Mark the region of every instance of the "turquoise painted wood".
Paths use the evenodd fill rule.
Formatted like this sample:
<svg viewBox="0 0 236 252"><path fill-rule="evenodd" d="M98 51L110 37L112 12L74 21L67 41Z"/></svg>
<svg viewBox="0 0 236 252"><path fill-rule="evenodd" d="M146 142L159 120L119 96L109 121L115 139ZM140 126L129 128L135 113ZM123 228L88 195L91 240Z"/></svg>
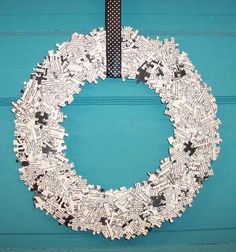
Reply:
<svg viewBox="0 0 236 252"><path fill-rule="evenodd" d="M235 179L236 175L235 154L236 135L235 131L236 115L236 0L206 0L202 1L188 0L177 1L171 0L123 0L123 24L132 26L146 36L165 38L174 36L180 45L180 49L187 52L205 81L212 86L213 93L217 98L219 110L218 115L222 122L220 132L223 139L220 157L212 164L216 175L207 180L191 208L187 209L183 216L172 224L166 223L159 229L155 229L146 237L139 237L130 241L123 240L113 241L106 240L101 236L93 236L87 232L73 232L63 226L59 226L50 216L45 216L43 212L33 207L32 194L19 179L18 168L12 146L14 127L14 117L11 111L11 102L20 97L20 90L23 86L23 81L28 79L33 67L44 58L48 50L53 49L55 44L69 39L72 32L88 33L92 29L104 25L104 0L50 0L33 1L25 0L0 0L0 42L1 54L0 77L0 161L0 252L9 249L12 251L93 251L236 251L236 192ZM159 165L159 161L168 155L168 146L167 138L174 132L169 118L163 115L164 105L160 104L160 98L142 84L137 85L134 80L124 82L109 79L94 85L86 85L73 104L63 109L69 118L63 123L70 136L65 140L68 146L67 155L75 163L77 172L87 178L91 183L100 184L106 188L117 188L122 185L129 186L136 182L144 180L148 171L154 171Z"/></svg>

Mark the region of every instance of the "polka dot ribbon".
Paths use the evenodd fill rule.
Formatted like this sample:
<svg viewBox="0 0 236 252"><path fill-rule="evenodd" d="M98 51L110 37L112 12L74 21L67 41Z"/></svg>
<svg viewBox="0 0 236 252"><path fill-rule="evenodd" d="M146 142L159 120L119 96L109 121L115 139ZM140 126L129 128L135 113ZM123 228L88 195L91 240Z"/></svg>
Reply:
<svg viewBox="0 0 236 252"><path fill-rule="evenodd" d="M105 13L106 17L106 48L107 68L107 77L118 78L122 77L121 76L121 0L106 0L106 9Z"/></svg>

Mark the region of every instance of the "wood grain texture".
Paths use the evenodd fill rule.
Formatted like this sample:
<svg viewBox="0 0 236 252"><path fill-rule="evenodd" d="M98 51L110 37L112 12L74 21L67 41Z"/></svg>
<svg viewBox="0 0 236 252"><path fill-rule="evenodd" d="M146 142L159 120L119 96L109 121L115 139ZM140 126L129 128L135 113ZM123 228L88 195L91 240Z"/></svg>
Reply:
<svg viewBox="0 0 236 252"><path fill-rule="evenodd" d="M236 70L236 1L205 0L200 1L190 0L175 1L171 0L162 1L158 0L122 0L123 24L132 26L146 36L164 38L174 36L180 45L180 49L186 51L205 82L211 86L218 103L219 110L218 115L222 122L220 132L223 139L220 156L217 161L212 163L215 175L204 183L204 187L194 202L193 207L188 209L183 216L172 224L165 223L161 229L155 229L146 237L139 237L131 241L122 240L111 242L99 236L93 236L89 233L81 232L73 232L63 226L59 226L50 216L46 216L40 211L33 208L32 195L19 179L18 168L12 146L14 127L14 116L11 111L11 102L19 98L23 83L29 76L37 62L41 62L48 50L53 49L55 44L69 39L72 32L88 33L92 29L104 25L104 0L43 0L39 1L19 0L0 0L0 46L1 50L0 83L1 90L0 97L0 152L1 160L0 169L1 173L0 182L0 251L10 247L14 251L90 251L232 251L236 250L236 220L235 153L236 135L235 131L236 105ZM100 184L106 188L116 188L122 185L130 186L135 182L145 180L147 172L158 168L160 159L168 155L167 137L171 135L173 130L169 118L163 115L164 105L160 104L160 98L143 85L138 85L133 81L107 80L96 85L86 85L75 99L74 103L63 109L69 117L64 123L69 136L66 140L68 146L67 155L76 165L77 172L88 178L91 183Z"/></svg>

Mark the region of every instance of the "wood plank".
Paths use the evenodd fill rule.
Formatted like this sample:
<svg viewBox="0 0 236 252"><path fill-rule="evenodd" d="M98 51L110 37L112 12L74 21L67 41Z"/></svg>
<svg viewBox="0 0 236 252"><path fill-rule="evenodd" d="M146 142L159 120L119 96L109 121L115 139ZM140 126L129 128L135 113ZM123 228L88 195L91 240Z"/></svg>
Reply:
<svg viewBox="0 0 236 252"><path fill-rule="evenodd" d="M175 14L200 15L236 15L236 5L235 1L229 0L222 1L220 0L184 0L180 1L172 0L165 1L157 0L136 0L135 2L128 0L122 0L123 11L125 14L136 13L145 13L148 15L153 13L169 14ZM49 0L51 1L43 0L39 1L15 0L1 0L0 5L0 13L8 15L36 15L41 14L52 15L56 13L64 13L68 15L90 13L99 13L103 10L104 4L104 0L95 0L91 1L83 0L70 0L66 1L60 0Z"/></svg>
<svg viewBox="0 0 236 252"><path fill-rule="evenodd" d="M204 35L211 34L213 32L224 32L223 35L230 34L235 36L236 28L236 15L222 16L206 15L195 15L190 17L189 15L180 15L174 14L165 16L165 15L154 14L138 14L136 13L132 14L122 14L122 26L132 26L136 29L150 33L160 33L161 31L168 32L177 32L194 33L205 32ZM52 35L59 33L67 33L73 31L88 31L98 27L104 26L104 10L101 10L101 14L91 14L87 13L75 15L60 14L48 15L41 14L35 15L0 15L0 31L2 36L20 33L22 35L32 34L32 32L40 34L49 33Z"/></svg>
<svg viewBox="0 0 236 252"><path fill-rule="evenodd" d="M175 36L177 41L180 45L180 49L188 52L190 58L195 65L197 70L202 76L203 80L211 86L213 90L213 94L217 96L236 96L236 86L234 82L236 75L235 67L236 63L236 38L231 37L227 37L222 40L221 37L189 36L180 35L182 36ZM61 43L65 40L69 40L69 36L63 36L53 36L39 37L35 36L25 37L5 37L0 40L0 47L4 53L4 63L1 67L0 72L0 85L4 88L4 92L1 93L1 97L20 97L20 91L23 87L23 81L28 80L33 67L38 63L42 61L48 50L56 48L54 46L57 42ZM135 87L127 82L123 85L118 81L111 85L111 81L106 80L107 84L103 83L103 87L93 88L93 86L85 88L92 91L87 93L88 96L118 95L137 95L139 96L153 94L150 92L148 93L143 85ZM83 90L81 94L82 96L84 91ZM123 86L122 90L119 89Z"/></svg>

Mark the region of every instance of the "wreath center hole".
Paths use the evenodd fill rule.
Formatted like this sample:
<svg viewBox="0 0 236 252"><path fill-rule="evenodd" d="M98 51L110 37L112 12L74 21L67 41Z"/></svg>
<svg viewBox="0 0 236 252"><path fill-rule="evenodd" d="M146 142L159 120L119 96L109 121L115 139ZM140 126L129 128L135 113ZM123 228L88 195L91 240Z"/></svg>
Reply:
<svg viewBox="0 0 236 252"><path fill-rule="evenodd" d="M169 155L168 152L169 145L167 138L173 134L173 128L168 116L164 115L165 105L160 103L160 97L142 83L136 84L134 80L127 80L123 82L119 79L108 79L104 80L99 80L97 84L85 84L80 93L69 106L66 106L63 110L67 117L63 124L69 136L64 139L67 146L66 155L75 165L75 169L78 174L87 179L90 184L99 185L105 189L116 189L123 186L130 187L135 183L140 182L147 179L147 172L153 172L159 168L160 161Z"/></svg>

